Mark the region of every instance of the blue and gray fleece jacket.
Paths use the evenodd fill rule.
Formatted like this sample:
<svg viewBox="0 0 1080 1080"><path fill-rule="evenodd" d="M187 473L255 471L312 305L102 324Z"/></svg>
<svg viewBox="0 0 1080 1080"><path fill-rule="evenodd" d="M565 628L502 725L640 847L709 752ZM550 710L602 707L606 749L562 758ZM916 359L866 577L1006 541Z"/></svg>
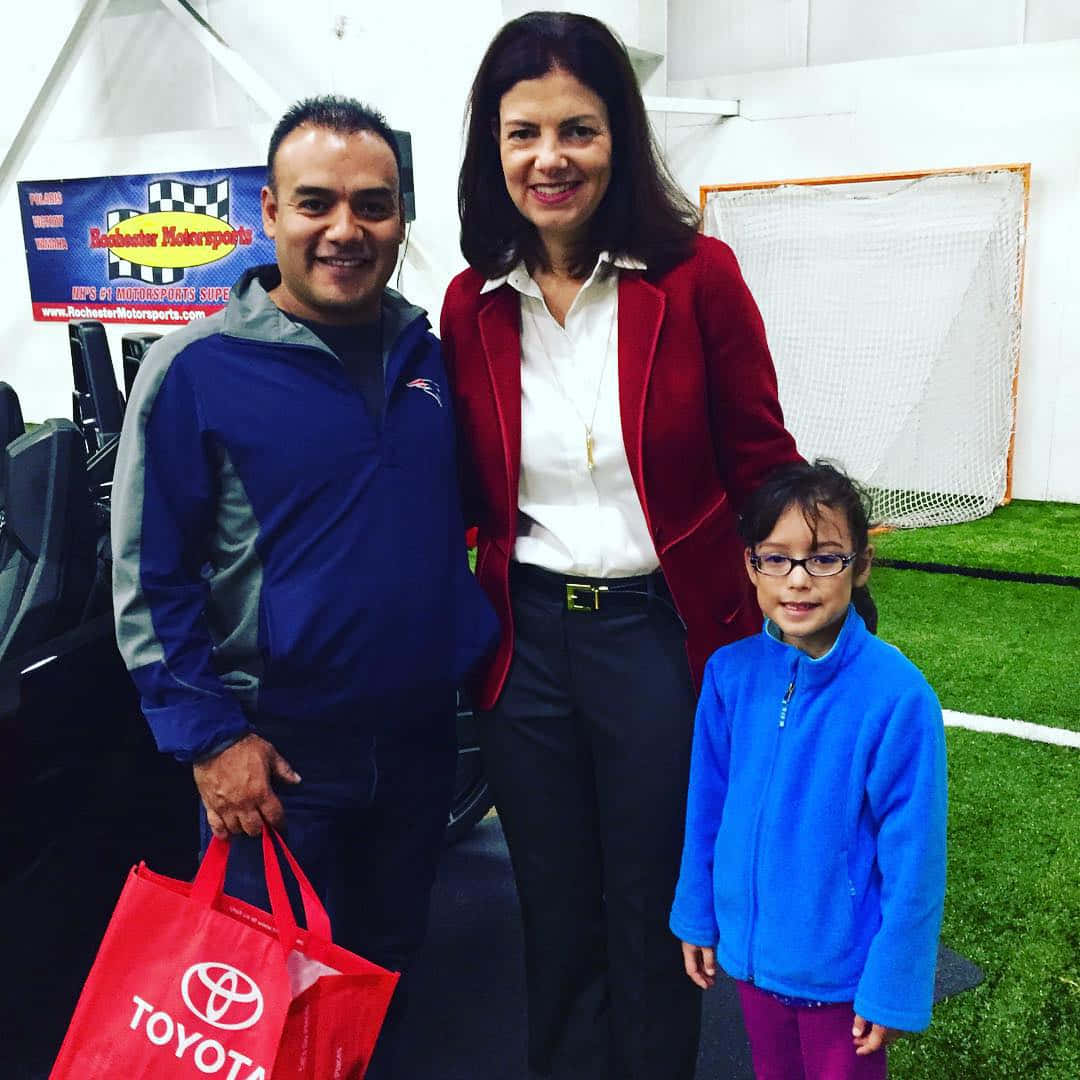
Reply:
<svg viewBox="0 0 1080 1080"><path fill-rule="evenodd" d="M117 638L159 748L189 762L255 727L259 716L294 718L313 727L395 717L403 724L446 698L495 642L496 618L468 569L457 479L452 403L439 347L423 312L389 289L382 300L386 410L380 431L335 354L306 327L286 317L266 295L279 279L275 267L258 267L244 274L224 311L165 336L149 350L128 403L111 496Z"/></svg>
<svg viewBox="0 0 1080 1080"><path fill-rule="evenodd" d="M669 925L682 941L715 948L717 961L729 975L783 995L821 1001L854 1002L854 1011L873 1022L908 1031L922 1030L930 1023L937 945L945 892L946 804L945 740L940 705L923 676L897 649L872 636L852 607L836 641L827 655L815 660L783 641L770 621L761 633L718 650L707 663L695 726L684 852Z"/></svg>

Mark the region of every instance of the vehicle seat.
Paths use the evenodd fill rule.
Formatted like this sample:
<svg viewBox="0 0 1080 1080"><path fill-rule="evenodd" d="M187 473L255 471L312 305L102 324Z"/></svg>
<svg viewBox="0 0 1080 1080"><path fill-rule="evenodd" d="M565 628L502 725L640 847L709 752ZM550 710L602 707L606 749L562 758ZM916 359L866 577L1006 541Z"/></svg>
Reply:
<svg viewBox="0 0 1080 1080"><path fill-rule="evenodd" d="M93 512L86 484L84 438L72 421L53 419L14 440L0 452L0 487L5 505L0 556L0 660L16 656L55 635L78 625L83 617L96 571L96 541Z"/></svg>
<svg viewBox="0 0 1080 1080"><path fill-rule="evenodd" d="M15 391L8 383L0 381L0 447L5 446L19 436L25 432L25 427L19 400ZM0 507L4 504L0 495Z"/></svg>
<svg viewBox="0 0 1080 1080"><path fill-rule="evenodd" d="M118 388L104 327L100 322L88 320L68 323L74 387L73 396L73 419L83 433L88 457L99 450L120 433L124 412L124 400Z"/></svg>
<svg viewBox="0 0 1080 1080"><path fill-rule="evenodd" d="M131 391L135 376L147 351L152 343L160 338L160 334L148 332L134 332L123 335L121 342L122 361L125 397L130 400Z"/></svg>

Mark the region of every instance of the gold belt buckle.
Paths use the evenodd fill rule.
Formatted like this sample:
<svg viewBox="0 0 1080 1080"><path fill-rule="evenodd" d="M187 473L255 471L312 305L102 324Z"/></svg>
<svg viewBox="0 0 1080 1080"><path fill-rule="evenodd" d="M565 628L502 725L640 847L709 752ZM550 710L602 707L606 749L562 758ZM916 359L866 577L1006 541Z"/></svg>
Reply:
<svg viewBox="0 0 1080 1080"><path fill-rule="evenodd" d="M566 585L567 610L571 611L590 612L599 610L599 596L601 592L608 591L607 586L596 587L589 584L571 582Z"/></svg>

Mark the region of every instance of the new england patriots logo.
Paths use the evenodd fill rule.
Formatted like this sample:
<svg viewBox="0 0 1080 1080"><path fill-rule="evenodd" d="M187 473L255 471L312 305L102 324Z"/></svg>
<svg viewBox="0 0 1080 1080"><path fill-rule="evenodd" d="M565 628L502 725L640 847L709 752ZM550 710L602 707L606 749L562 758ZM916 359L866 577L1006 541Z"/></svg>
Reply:
<svg viewBox="0 0 1080 1080"><path fill-rule="evenodd" d="M430 379L424 378L419 378L411 380L407 383L407 387L418 389L430 396L436 401L440 408L442 408L441 391L438 383Z"/></svg>

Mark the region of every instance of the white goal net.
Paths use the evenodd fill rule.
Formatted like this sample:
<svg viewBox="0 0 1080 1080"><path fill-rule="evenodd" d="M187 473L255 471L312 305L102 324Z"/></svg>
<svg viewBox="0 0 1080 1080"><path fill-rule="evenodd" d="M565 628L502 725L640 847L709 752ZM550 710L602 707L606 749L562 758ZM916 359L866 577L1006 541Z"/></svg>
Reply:
<svg viewBox="0 0 1080 1080"><path fill-rule="evenodd" d="M1006 494L1020 339L1020 309L1024 235L1025 177L1019 170L1004 168L927 176L887 188L880 183L830 182L827 187L798 184L736 190L706 189L705 231L731 245L763 316L776 367L786 422L805 458L832 457L872 492L874 523L902 527L961 522L989 514Z"/></svg>

